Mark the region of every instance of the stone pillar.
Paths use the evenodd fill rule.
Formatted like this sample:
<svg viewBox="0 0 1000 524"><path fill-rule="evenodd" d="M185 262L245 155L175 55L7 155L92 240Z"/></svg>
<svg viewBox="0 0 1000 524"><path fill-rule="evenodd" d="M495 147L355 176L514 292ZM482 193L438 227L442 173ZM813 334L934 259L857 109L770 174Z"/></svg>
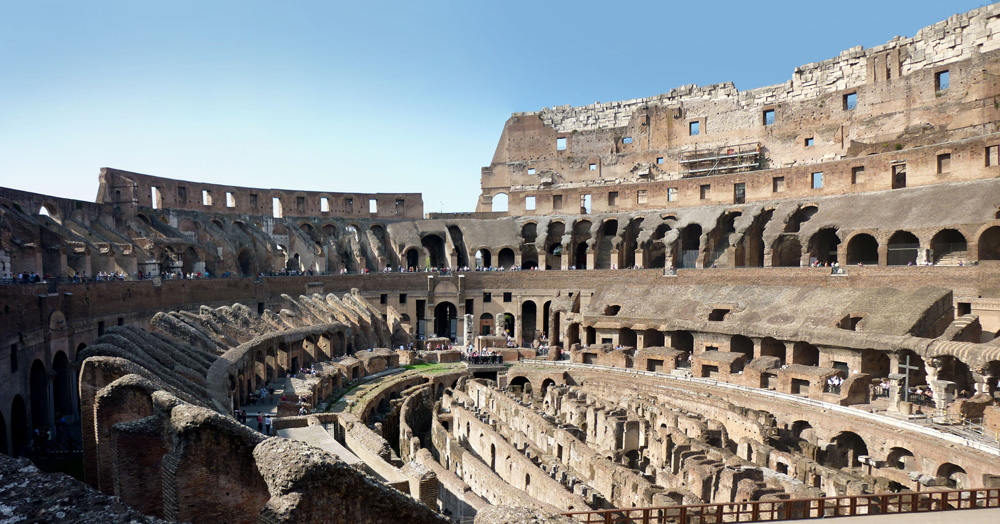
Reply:
<svg viewBox="0 0 1000 524"><path fill-rule="evenodd" d="M595 253L595 249L589 245L586 254L587 269L590 270L595 269L595 259L596 261Z"/></svg>
<svg viewBox="0 0 1000 524"><path fill-rule="evenodd" d="M475 326L474 325L474 318L472 314L465 314L463 317L463 328L461 342L463 346L468 346L472 341L474 337Z"/></svg>
<svg viewBox="0 0 1000 524"><path fill-rule="evenodd" d="M933 380L929 382L932 388L933 394L933 398L935 405L935 412L934 419L942 421L946 418L947 408L954 399L955 383L951 381L943 380Z"/></svg>
<svg viewBox="0 0 1000 524"><path fill-rule="evenodd" d="M884 267L888 265L888 239L879 243L877 251L878 265Z"/></svg>
<svg viewBox="0 0 1000 524"><path fill-rule="evenodd" d="M570 249L564 244L561 256L561 270L568 270L571 265L572 259L572 253Z"/></svg>
<svg viewBox="0 0 1000 524"><path fill-rule="evenodd" d="M641 247L635 251L634 260L635 258L635 265L644 268L647 266L645 264L644 251Z"/></svg>
<svg viewBox="0 0 1000 524"><path fill-rule="evenodd" d="M763 255L762 267L768 268L772 267L772 260L773 252L771 248L765 247Z"/></svg>
<svg viewBox="0 0 1000 524"><path fill-rule="evenodd" d="M606 269L615 268L620 268L619 261L620 263L620 252L618 248L613 248L610 254L609 261L609 267Z"/></svg>

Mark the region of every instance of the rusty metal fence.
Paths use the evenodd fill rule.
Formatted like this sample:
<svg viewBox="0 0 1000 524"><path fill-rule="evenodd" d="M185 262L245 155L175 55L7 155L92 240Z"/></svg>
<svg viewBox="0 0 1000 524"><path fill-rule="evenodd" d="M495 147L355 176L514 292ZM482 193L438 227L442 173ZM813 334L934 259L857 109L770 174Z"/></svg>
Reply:
<svg viewBox="0 0 1000 524"><path fill-rule="evenodd" d="M805 499L773 500L710 504L568 512L563 514L587 524L712 524L830 518L848 516L879 515L969 509L1000 508L1000 488L914 492L845 496Z"/></svg>

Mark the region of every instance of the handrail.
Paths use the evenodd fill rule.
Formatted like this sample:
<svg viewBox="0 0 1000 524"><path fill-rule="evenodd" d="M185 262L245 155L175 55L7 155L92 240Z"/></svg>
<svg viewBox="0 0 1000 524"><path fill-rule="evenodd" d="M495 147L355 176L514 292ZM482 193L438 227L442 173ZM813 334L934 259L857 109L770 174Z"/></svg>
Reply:
<svg viewBox="0 0 1000 524"><path fill-rule="evenodd" d="M818 498L750 501L722 503L566 512L562 514L585 524L719 524L731 522L760 522L784 520L813 519L854 516L897 514L936 511L993 508L1000 508L1000 488L980 488L972 489L854 495Z"/></svg>

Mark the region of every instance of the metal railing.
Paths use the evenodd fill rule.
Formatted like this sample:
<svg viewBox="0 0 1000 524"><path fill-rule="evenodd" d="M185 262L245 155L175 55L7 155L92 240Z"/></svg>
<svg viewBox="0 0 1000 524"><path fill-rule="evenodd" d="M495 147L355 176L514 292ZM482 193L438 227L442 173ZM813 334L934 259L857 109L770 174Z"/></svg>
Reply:
<svg viewBox="0 0 1000 524"><path fill-rule="evenodd" d="M977 489L892 493L801 499L777 500L655 507L566 512L562 514L585 524L719 524L733 522L758 522L870 515L880 515L985 508L1000 508L1000 488L983 488Z"/></svg>

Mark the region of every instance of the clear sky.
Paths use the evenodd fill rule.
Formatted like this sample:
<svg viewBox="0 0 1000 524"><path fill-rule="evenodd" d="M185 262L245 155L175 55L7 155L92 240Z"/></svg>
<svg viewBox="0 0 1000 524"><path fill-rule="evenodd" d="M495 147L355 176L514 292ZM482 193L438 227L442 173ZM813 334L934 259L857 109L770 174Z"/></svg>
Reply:
<svg viewBox="0 0 1000 524"><path fill-rule="evenodd" d="M857 44L871 47L989 2L980 0L698 1L685 2L489 1L203 1L193 2L0 0L0 186L94 201L99 167L111 167L165 177L254 187L367 192L422 192L426 211L473 211L479 191L480 168L489 164L504 124L511 112L652 96L682 85L733 81L740 90L788 81L797 65L828 59Z"/></svg>

